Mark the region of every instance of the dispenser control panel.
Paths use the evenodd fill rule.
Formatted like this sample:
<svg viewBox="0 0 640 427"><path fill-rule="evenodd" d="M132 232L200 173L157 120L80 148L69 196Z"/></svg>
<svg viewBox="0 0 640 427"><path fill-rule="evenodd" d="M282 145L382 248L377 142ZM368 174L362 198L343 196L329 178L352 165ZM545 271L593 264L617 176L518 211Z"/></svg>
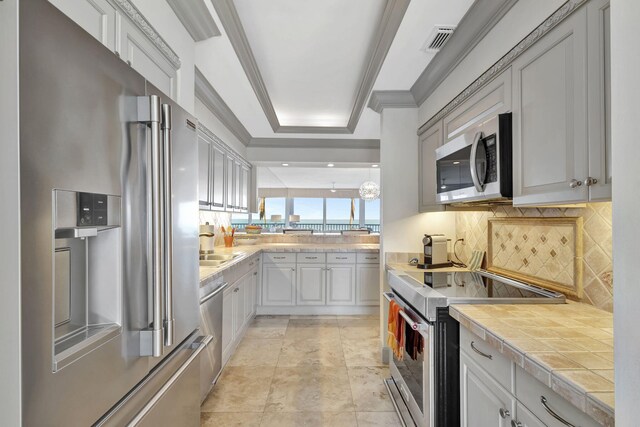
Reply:
<svg viewBox="0 0 640 427"><path fill-rule="evenodd" d="M106 226L108 223L108 196L103 194L80 192L78 193L78 201L77 226Z"/></svg>

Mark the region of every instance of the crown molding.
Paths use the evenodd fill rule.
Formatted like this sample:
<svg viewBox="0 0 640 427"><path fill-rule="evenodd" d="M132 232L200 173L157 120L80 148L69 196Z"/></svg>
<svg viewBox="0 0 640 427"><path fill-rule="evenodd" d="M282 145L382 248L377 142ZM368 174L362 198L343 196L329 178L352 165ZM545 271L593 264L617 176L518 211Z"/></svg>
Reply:
<svg viewBox="0 0 640 427"><path fill-rule="evenodd" d="M413 94L409 91L390 91L373 91L369 100L368 107L377 113L381 113L384 108L416 108L417 106Z"/></svg>
<svg viewBox="0 0 640 427"><path fill-rule="evenodd" d="M319 138L252 138L248 148L302 148L358 149L380 149L380 139L350 139L328 138L321 139Z"/></svg>
<svg viewBox="0 0 640 427"><path fill-rule="evenodd" d="M181 68L181 62L178 55L171 48L168 44L159 34L155 29L136 7L128 0L112 0L118 7L146 36L162 53L172 66L177 70Z"/></svg>
<svg viewBox="0 0 640 427"><path fill-rule="evenodd" d="M435 56L427 66L410 89L417 105L421 105L477 45L485 36L515 4L518 0L476 0L460 21L451 37L442 49Z"/></svg>
<svg viewBox="0 0 640 427"><path fill-rule="evenodd" d="M219 94L208 81L199 69L195 66L195 94L198 99L204 103L207 107L245 146L248 145L252 138L248 131Z"/></svg>
<svg viewBox="0 0 640 427"><path fill-rule="evenodd" d="M410 0L387 0L382 17L373 37L369 50L367 62L355 95L354 104L346 126L284 126L280 124L272 102L247 38L235 6L232 0L212 0L214 7L258 100L273 131L277 133L353 134L363 111L368 97L407 9L409 4Z"/></svg>
<svg viewBox="0 0 640 427"><path fill-rule="evenodd" d="M196 42L205 40L214 37L220 36L221 33L203 0L167 0L167 2L192 38Z"/></svg>
<svg viewBox="0 0 640 427"><path fill-rule="evenodd" d="M459 94L456 97L418 129L418 134L421 134L474 94L512 64L514 60L545 35L563 21L588 0L568 0L541 24L537 27L513 48Z"/></svg>

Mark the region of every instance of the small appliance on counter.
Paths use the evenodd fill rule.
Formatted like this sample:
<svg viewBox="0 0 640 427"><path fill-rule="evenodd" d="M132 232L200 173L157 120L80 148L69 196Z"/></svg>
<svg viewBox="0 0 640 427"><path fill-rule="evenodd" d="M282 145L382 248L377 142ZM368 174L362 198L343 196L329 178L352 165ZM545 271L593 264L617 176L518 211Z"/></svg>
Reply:
<svg viewBox="0 0 640 427"><path fill-rule="evenodd" d="M207 222L206 224L199 226L199 237L200 257L202 258L207 255L214 253L215 245L215 226L211 225Z"/></svg>
<svg viewBox="0 0 640 427"><path fill-rule="evenodd" d="M447 238L441 234L427 235L426 233L423 239L423 263L418 263L417 266L420 269L432 269L452 267L453 263L448 258Z"/></svg>

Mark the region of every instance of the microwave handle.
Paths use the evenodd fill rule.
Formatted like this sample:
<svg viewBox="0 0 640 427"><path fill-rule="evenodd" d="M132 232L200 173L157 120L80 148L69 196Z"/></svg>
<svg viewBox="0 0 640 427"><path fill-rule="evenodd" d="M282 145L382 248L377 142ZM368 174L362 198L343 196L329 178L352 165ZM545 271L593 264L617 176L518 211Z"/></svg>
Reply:
<svg viewBox="0 0 640 427"><path fill-rule="evenodd" d="M474 137L471 149L470 160L469 164L470 166L470 171L473 182L476 189L480 193L484 191L484 184L479 181L477 173L476 162L477 149L479 142L483 137L483 132L477 132Z"/></svg>

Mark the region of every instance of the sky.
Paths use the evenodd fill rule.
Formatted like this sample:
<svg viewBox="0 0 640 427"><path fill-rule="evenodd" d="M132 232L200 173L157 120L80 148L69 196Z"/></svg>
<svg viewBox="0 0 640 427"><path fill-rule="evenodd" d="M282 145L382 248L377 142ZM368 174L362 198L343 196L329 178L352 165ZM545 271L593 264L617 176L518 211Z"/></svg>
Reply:
<svg viewBox="0 0 640 427"><path fill-rule="evenodd" d="M323 217L323 200L319 198L296 198L294 201L294 214L301 216L301 222L310 221L321 221ZM348 221L350 212L351 199L335 199L327 198L327 217L328 221ZM355 199L355 215L354 222L358 223L359 213L359 203L366 203L365 208L365 217L368 223L378 223L380 216L380 203L379 199L374 201L364 201L359 199ZM265 210L267 221L273 214L279 214L284 216L285 206L285 198L266 198Z"/></svg>

